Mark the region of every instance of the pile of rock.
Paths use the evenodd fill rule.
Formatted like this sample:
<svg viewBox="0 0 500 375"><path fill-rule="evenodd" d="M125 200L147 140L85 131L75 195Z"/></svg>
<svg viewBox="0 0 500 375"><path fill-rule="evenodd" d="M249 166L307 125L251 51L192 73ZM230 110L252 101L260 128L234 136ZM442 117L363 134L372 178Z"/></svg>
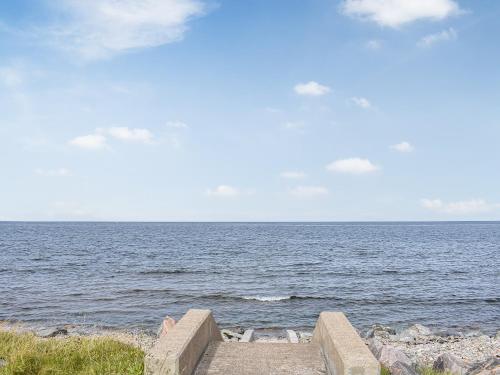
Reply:
<svg viewBox="0 0 500 375"><path fill-rule="evenodd" d="M456 375L500 375L500 346L499 335L492 337L476 332L465 334L458 332L434 332L429 328L419 324L416 324L398 333L393 328L375 324L366 334L366 343L377 359L394 375L416 375L418 369L431 367L438 371L446 372Z"/></svg>

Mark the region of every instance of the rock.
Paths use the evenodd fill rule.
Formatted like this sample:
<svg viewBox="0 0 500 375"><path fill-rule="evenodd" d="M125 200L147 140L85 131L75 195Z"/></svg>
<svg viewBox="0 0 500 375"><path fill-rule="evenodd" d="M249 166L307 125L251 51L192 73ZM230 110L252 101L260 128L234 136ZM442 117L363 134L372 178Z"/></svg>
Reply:
<svg viewBox="0 0 500 375"><path fill-rule="evenodd" d="M244 336L240 334L229 330L227 329L222 329L221 332L221 334L225 336L229 339L236 339L238 340L242 338Z"/></svg>
<svg viewBox="0 0 500 375"><path fill-rule="evenodd" d="M377 359L380 357L380 353L382 349L383 345L381 341L375 337L367 340L366 342L370 350Z"/></svg>
<svg viewBox="0 0 500 375"><path fill-rule="evenodd" d="M432 335L432 331L427 327L420 324L415 324L410 327L400 332L397 336L398 341L409 343L422 343L426 342L429 338L428 336Z"/></svg>
<svg viewBox="0 0 500 375"><path fill-rule="evenodd" d="M450 337L451 338L459 338L464 337L464 336L463 332L453 328L451 329L447 329L441 330L435 333L435 335L441 337L446 338Z"/></svg>
<svg viewBox="0 0 500 375"><path fill-rule="evenodd" d="M419 335L427 336L432 334L432 331L427 327L423 325L419 324L416 324L409 328L411 328L416 331Z"/></svg>
<svg viewBox="0 0 500 375"><path fill-rule="evenodd" d="M0 369L3 367L7 366L7 361L4 359L0 358Z"/></svg>
<svg viewBox="0 0 500 375"><path fill-rule="evenodd" d="M68 335L68 331L66 328L62 328L58 327L59 328L48 328L38 331L38 336L39 336L43 338L50 338L58 336L64 336Z"/></svg>
<svg viewBox="0 0 500 375"><path fill-rule="evenodd" d="M480 331L476 330L477 331L470 331L465 334L465 337L468 338L479 337L483 335Z"/></svg>
<svg viewBox="0 0 500 375"><path fill-rule="evenodd" d="M290 343L299 343L299 339L295 331L293 330L286 330L287 338Z"/></svg>
<svg viewBox="0 0 500 375"><path fill-rule="evenodd" d="M380 363L384 365L385 367L389 368L396 362L401 362L410 366L412 365L412 363L408 356L401 350L395 348L390 346L383 346L380 351L378 359Z"/></svg>
<svg viewBox="0 0 500 375"><path fill-rule="evenodd" d="M372 338L377 336L386 337L397 334L396 333L396 332L393 328L386 326L385 326L378 324L374 324L370 330L368 330L365 336L367 338Z"/></svg>
<svg viewBox="0 0 500 375"><path fill-rule="evenodd" d="M400 362L401 361L396 361L389 369L391 375L418 375L418 374L414 368L406 363Z"/></svg>
<svg viewBox="0 0 500 375"><path fill-rule="evenodd" d="M472 366L467 373L467 375L500 375L500 358L493 357L483 362L478 363Z"/></svg>
<svg viewBox="0 0 500 375"><path fill-rule="evenodd" d="M439 356L435 361L433 365L433 369L442 372L448 372L454 375L465 375L467 371L467 365L460 359L456 357L449 353L444 353Z"/></svg>
<svg viewBox="0 0 500 375"><path fill-rule="evenodd" d="M175 326L176 322L172 317L168 316L166 316L162 322L162 323L158 331L157 336L159 336L159 337L164 335Z"/></svg>
<svg viewBox="0 0 500 375"><path fill-rule="evenodd" d="M240 338L240 342L250 342L253 340L254 330L252 329L246 329L243 334L241 340Z"/></svg>
<svg viewBox="0 0 500 375"><path fill-rule="evenodd" d="M302 343L307 343L311 342L313 336L311 332L303 332L299 331L298 333L299 337L299 341Z"/></svg>

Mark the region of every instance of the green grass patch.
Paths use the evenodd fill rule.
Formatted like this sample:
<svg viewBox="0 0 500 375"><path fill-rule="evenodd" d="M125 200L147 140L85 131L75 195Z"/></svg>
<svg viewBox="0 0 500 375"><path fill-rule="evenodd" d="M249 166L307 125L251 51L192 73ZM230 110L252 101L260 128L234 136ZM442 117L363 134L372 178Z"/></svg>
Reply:
<svg viewBox="0 0 500 375"><path fill-rule="evenodd" d="M10 332L0 332L0 358L7 362L6 366L0 368L0 375L85 375L143 375L144 353L139 349L112 339L106 338L75 337L42 339L30 334L18 334Z"/></svg>
<svg viewBox="0 0 500 375"><path fill-rule="evenodd" d="M453 375L450 373L446 372L442 372L435 370L431 367L427 367L423 368L418 368L417 373L420 375ZM390 375L390 370L384 366L382 364L381 366L381 375Z"/></svg>
<svg viewBox="0 0 500 375"><path fill-rule="evenodd" d="M419 368L417 372L421 375L452 375L452 374L448 372L444 372L438 371L434 369L431 367L427 367L423 368Z"/></svg>

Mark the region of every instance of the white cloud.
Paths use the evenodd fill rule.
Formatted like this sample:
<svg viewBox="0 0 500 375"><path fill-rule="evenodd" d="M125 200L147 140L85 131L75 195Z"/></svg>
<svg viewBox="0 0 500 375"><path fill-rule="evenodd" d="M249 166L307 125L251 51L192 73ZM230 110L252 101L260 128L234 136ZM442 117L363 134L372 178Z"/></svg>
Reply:
<svg viewBox="0 0 500 375"><path fill-rule="evenodd" d="M166 124L166 126L170 128L181 129L186 129L190 127L185 123L180 121L168 121Z"/></svg>
<svg viewBox="0 0 500 375"><path fill-rule="evenodd" d="M329 192L327 188L320 186L298 186L288 191L290 194L295 197L300 198L314 198L324 196L328 194Z"/></svg>
<svg viewBox="0 0 500 375"><path fill-rule="evenodd" d="M353 174L361 174L374 172L380 169L380 167L373 164L369 159L356 158L352 158L342 159L335 161L327 165L326 168L328 171L335 172Z"/></svg>
<svg viewBox="0 0 500 375"><path fill-rule="evenodd" d="M101 134L91 134L89 135L79 136L69 141L70 145L84 149L91 150L97 150L107 148L106 137Z"/></svg>
<svg viewBox="0 0 500 375"><path fill-rule="evenodd" d="M0 68L0 83L8 87L13 87L21 85L24 81L24 76L21 71L17 68L12 66L4 66Z"/></svg>
<svg viewBox="0 0 500 375"><path fill-rule="evenodd" d="M456 215L478 214L483 213L490 212L494 210L500 209L500 204L491 204L483 199L475 199L445 203L440 199L420 199L421 206L427 209L435 212Z"/></svg>
<svg viewBox="0 0 500 375"><path fill-rule="evenodd" d="M371 102L367 99L363 97L354 97L350 98L350 100L351 102L359 107L364 109L368 109L372 108L372 106Z"/></svg>
<svg viewBox="0 0 500 375"><path fill-rule="evenodd" d="M390 148L399 152L406 153L408 153L414 151L414 148L409 142L403 141L399 143L394 145L391 145Z"/></svg>
<svg viewBox="0 0 500 375"><path fill-rule="evenodd" d="M235 197L240 195L241 194L240 190L234 187L227 185L220 185L213 189L207 189L206 194L210 196L221 197Z"/></svg>
<svg viewBox="0 0 500 375"><path fill-rule="evenodd" d="M113 127L109 128L99 128L92 134L76 137L68 142L70 145L90 150L95 150L108 148L107 137L110 137L123 142L132 142L148 144L152 143L153 139L153 134L147 129L139 128L117 127Z"/></svg>
<svg viewBox="0 0 500 375"><path fill-rule="evenodd" d="M420 47L429 47L434 44L438 43L443 42L454 40L457 38L458 34L456 30L452 28L447 29L449 30L444 30L438 33L428 35L420 39L420 41L416 44Z"/></svg>
<svg viewBox="0 0 500 375"><path fill-rule="evenodd" d="M300 83L296 85L295 84L294 90L297 94L301 95L314 96L321 96L326 94L330 92L332 90L327 86L325 86L318 83L314 81L309 81L311 82L304 83Z"/></svg>
<svg viewBox="0 0 500 375"><path fill-rule="evenodd" d="M285 171L280 174L280 177L288 179L301 179L306 177L306 175L304 172L300 171Z"/></svg>
<svg viewBox="0 0 500 375"><path fill-rule="evenodd" d="M367 48L371 50L379 50L382 46L382 41L378 40L370 40L365 44L366 48Z"/></svg>
<svg viewBox="0 0 500 375"><path fill-rule="evenodd" d="M459 14L461 10L458 4L452 0L345 0L342 4L341 9L344 14L375 22L380 25L396 28L402 25L419 20L429 19L432 20L441 20L453 15Z"/></svg>
<svg viewBox="0 0 500 375"><path fill-rule="evenodd" d="M45 169L39 168L35 170L35 173L40 176L49 177L67 177L72 175L71 171L69 169L65 168L49 169Z"/></svg>
<svg viewBox="0 0 500 375"><path fill-rule="evenodd" d="M107 130L107 133L112 137L124 141L145 143L149 143L152 141L153 137L152 133L148 129L134 128L130 129L127 127L112 127Z"/></svg>
<svg viewBox="0 0 500 375"><path fill-rule="evenodd" d="M122 52L143 48L154 47L181 40L186 32L188 21L194 17L202 15L205 11L205 6L201 1L195 0L59 0L54 4L68 17L66 21L50 28L49 34L56 46L76 53L85 59L95 59L106 58Z"/></svg>

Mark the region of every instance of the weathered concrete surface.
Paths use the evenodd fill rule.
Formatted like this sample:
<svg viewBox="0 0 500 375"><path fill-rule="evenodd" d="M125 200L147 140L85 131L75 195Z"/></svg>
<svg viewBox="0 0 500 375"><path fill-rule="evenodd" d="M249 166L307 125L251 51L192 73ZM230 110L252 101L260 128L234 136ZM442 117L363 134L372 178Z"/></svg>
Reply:
<svg viewBox="0 0 500 375"><path fill-rule="evenodd" d="M327 374L319 345L311 343L307 344L273 343L248 343L214 342L209 345L194 374L199 375L226 375L230 374L245 375L323 375Z"/></svg>
<svg viewBox="0 0 500 375"><path fill-rule="evenodd" d="M241 339L240 338L240 342L250 342L253 340L254 330L252 329L249 329L245 330L243 335Z"/></svg>
<svg viewBox="0 0 500 375"><path fill-rule="evenodd" d="M295 331L293 330L286 330L287 336L288 341L291 343L299 343L299 339Z"/></svg>
<svg viewBox="0 0 500 375"><path fill-rule="evenodd" d="M161 336L146 357L145 362L145 375L191 375L202 355L210 342L215 341L223 341L220 332L211 314L210 310L202 310L190 309L166 334Z"/></svg>
<svg viewBox="0 0 500 375"><path fill-rule="evenodd" d="M330 374L341 375L380 375L380 365L342 312L322 312L316 324L313 335L313 342L321 346L321 350L325 358L326 365Z"/></svg>

